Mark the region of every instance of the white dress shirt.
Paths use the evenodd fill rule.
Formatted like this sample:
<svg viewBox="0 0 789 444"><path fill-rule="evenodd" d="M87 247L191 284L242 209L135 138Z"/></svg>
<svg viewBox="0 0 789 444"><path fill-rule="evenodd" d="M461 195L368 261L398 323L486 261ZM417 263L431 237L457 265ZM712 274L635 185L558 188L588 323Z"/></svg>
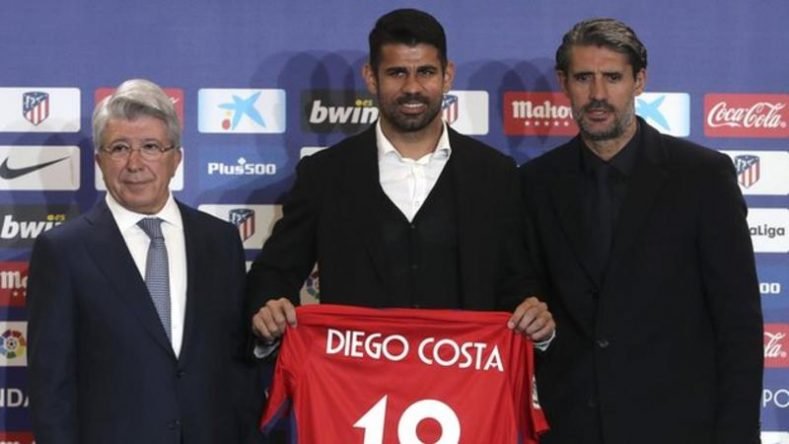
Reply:
<svg viewBox="0 0 789 444"><path fill-rule="evenodd" d="M452 152L448 135L447 126L444 121L442 134L434 151L416 160L405 158L401 155L382 132L380 119L376 125L376 139L378 150L379 179L381 186L388 197L407 218L411 222L435 185ZM534 343L537 350L546 351L555 336L555 330L548 339Z"/></svg>
<svg viewBox="0 0 789 444"><path fill-rule="evenodd" d="M435 185L452 152L449 142L448 131L444 122L442 134L434 150L417 160L403 157L382 132L380 119L376 125L376 138L378 153L379 178L381 186L388 197L407 218L411 222Z"/></svg>
<svg viewBox="0 0 789 444"><path fill-rule="evenodd" d="M144 281L148 249L150 242L150 237L136 224L145 217L157 217L163 220L161 227L164 238L168 256L171 312L171 343L176 356L179 356L182 344L185 314L187 277L186 254L183 224L180 212L171 193L163 209L156 214L150 215L142 214L131 211L120 205L108 192L105 200L122 235L128 249Z"/></svg>

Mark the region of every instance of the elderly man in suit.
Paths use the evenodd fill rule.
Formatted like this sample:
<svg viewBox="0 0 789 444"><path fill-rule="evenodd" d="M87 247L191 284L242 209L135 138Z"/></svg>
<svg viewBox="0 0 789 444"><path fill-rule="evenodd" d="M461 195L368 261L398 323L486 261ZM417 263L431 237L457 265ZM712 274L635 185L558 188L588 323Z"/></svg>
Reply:
<svg viewBox="0 0 789 444"><path fill-rule="evenodd" d="M93 443L206 444L247 442L255 436L255 375L244 361L246 322L242 322L243 304L244 255L236 228L227 223L178 203L169 192L169 183L181 161L180 124L170 99L157 85L144 80L129 80L97 105L92 119L95 156L108 190L107 197L82 216L37 237L30 263L28 295L29 327L29 389L33 428L37 443L89 444Z"/></svg>
<svg viewBox="0 0 789 444"><path fill-rule="evenodd" d="M759 293L745 207L732 164L726 156L686 141L663 135L635 115L634 100L646 87L646 50L631 28L613 18L581 21L566 34L556 54L556 69L561 87L569 99L581 133L577 137L521 167L525 207L532 229L531 246L549 307L556 319L558 334L548 350L538 356L537 379L540 399L552 429L540 441L546 444L753 444L759 443L759 407L762 371L762 322Z"/></svg>
<svg viewBox="0 0 789 444"><path fill-rule="evenodd" d="M543 303L528 295L533 288L529 281L522 246L516 169L513 160L483 144L455 132L443 122L440 111L443 95L451 88L455 66L448 61L443 27L431 15L412 9L400 9L381 16L369 36L369 62L362 70L368 90L377 97L380 118L374 126L327 149L302 160L298 167L296 182L285 202L282 217L251 268L247 283L254 331L265 340L277 339L288 325L296 325L295 308L302 283L317 261L320 276L321 302L376 307L452 308L513 311L509 326L540 342L553 334L553 320Z"/></svg>

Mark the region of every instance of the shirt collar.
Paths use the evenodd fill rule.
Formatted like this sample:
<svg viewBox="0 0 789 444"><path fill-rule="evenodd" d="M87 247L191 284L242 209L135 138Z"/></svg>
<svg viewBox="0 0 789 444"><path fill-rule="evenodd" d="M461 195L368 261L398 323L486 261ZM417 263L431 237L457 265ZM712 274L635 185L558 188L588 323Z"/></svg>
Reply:
<svg viewBox="0 0 789 444"><path fill-rule="evenodd" d="M640 150L641 142L641 131L639 123L636 132L634 135L618 153L607 162L604 161L594 154L591 149L582 142L582 150L581 163L583 171L589 173L594 170L594 165L602 163L606 163L623 176L629 177L635 167L636 159Z"/></svg>
<svg viewBox="0 0 789 444"><path fill-rule="evenodd" d="M395 156L402 160L402 156L384 134L381 127L381 122L379 118L375 126L378 157L379 161L388 156ZM427 158L427 160L434 158L448 158L452 151L449 141L449 137L446 122L442 122L442 133L434 151L419 160Z"/></svg>
<svg viewBox="0 0 789 444"><path fill-rule="evenodd" d="M161 210L155 214L144 214L135 212L128 209L123 206L118 202L114 198L108 191L106 194L105 201L119 228L122 233L134 226L142 219L148 217L157 217L163 219L166 223L171 224L182 230L183 226L181 215L172 193L169 193L167 201Z"/></svg>

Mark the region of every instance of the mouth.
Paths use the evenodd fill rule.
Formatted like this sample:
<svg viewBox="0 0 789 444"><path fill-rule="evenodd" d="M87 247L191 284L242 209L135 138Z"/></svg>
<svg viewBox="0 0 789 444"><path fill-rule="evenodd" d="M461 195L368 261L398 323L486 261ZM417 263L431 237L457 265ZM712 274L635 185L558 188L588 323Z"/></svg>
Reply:
<svg viewBox="0 0 789 444"><path fill-rule="evenodd" d="M589 120L596 121L601 121L605 120L610 116L614 114L614 109L609 106L595 106L584 108L584 114Z"/></svg>
<svg viewBox="0 0 789 444"><path fill-rule="evenodd" d="M427 100L420 98L409 97L398 100L398 105L400 110L405 114L417 114L423 112L427 107Z"/></svg>
<svg viewBox="0 0 789 444"><path fill-rule="evenodd" d="M151 183L153 179L138 179L136 180L126 180L122 181L123 185L130 188L140 188L145 186Z"/></svg>

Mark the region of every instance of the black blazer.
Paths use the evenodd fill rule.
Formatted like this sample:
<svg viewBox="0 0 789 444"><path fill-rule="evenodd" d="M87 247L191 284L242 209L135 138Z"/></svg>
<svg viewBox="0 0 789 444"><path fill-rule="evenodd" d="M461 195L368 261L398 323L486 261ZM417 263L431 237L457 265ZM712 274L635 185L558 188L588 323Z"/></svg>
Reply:
<svg viewBox="0 0 789 444"><path fill-rule="evenodd" d="M382 250L379 220L386 197L380 187L374 125L360 134L353 136L326 150L302 159L297 169L297 180L284 203L283 214L253 265L248 276L248 291L253 313L270 298L288 297L297 304L302 283L317 261L320 272L320 301L327 303L380 307L403 306L403 301L394 300L387 285L386 258ZM483 144L449 129L449 137L452 150L451 158L443 174L451 174L455 192L462 299L461 308L482 310L513 309L529 291L523 260L516 168L512 159Z"/></svg>
<svg viewBox="0 0 789 444"><path fill-rule="evenodd" d="M731 162L725 155L659 133L639 118L642 145L615 231L610 260L602 282L595 281L594 267L584 255L580 154L583 145L578 137L521 167L522 189L531 227L534 261L543 277L544 294L557 323L557 336L547 352L538 356L538 390L552 429L542 441L546 444L585 444L598 427L607 444L754 444L759 442L759 407L762 377L762 317L752 246L746 221L746 209Z"/></svg>
<svg viewBox="0 0 789 444"><path fill-rule="evenodd" d="M244 256L237 230L228 223L179 204L184 226L188 276L183 344L179 357L175 356L144 282L103 199L89 212L38 237L31 257L27 298L29 318L29 393L33 428L38 444L61 443L79 444L130 443L163 444L241 442L254 435L259 406L255 397L259 393L251 367L241 361L248 322L243 317Z"/></svg>

